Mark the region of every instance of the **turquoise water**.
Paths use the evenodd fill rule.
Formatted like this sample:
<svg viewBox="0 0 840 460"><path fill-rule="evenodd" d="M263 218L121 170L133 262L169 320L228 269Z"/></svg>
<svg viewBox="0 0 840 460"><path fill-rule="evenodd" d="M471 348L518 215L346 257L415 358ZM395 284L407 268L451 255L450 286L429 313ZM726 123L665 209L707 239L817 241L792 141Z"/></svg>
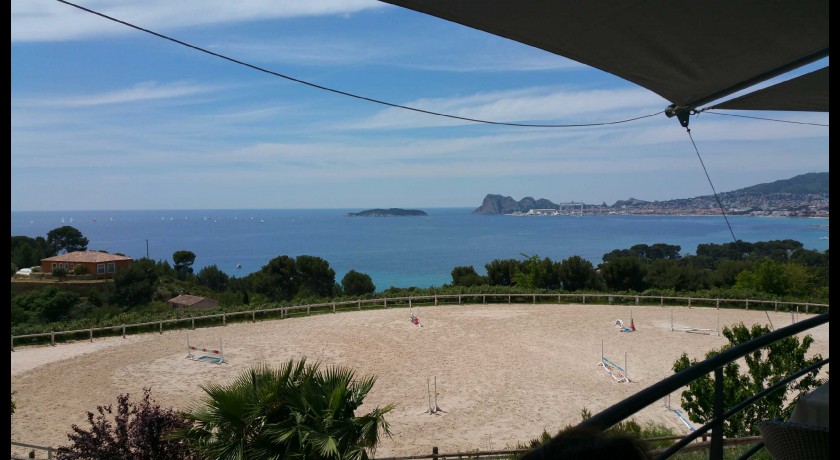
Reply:
<svg viewBox="0 0 840 460"><path fill-rule="evenodd" d="M604 253L638 244L668 243L681 246L683 254L693 254L700 243L731 243L732 237L723 217L626 216L528 217L472 215L472 208L431 208L426 217L346 217L347 212L357 212L361 209L270 210L79 211L75 212L11 212L11 236L45 237L50 230L66 225L77 228L89 241L88 249L171 261L174 251L187 250L196 254L195 271L212 264L230 275L241 277L258 270L273 258L282 255L313 255L325 259L335 271L337 281L350 269L369 274L379 291L390 287L425 287L442 285L451 281L450 271L457 266L472 266L481 274L485 273L484 265L495 259L523 258L522 254L548 257L557 262L577 254L597 265ZM791 239L802 242L806 249L828 250L828 219L803 219L729 216L735 238L750 242Z"/></svg>

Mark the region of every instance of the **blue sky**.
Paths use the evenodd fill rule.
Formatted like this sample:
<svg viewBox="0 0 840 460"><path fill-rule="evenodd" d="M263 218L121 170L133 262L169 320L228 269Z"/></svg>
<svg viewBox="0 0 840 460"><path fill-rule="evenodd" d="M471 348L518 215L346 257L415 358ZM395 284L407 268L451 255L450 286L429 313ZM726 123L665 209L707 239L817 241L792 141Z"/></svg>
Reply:
<svg viewBox="0 0 840 460"><path fill-rule="evenodd" d="M664 200L711 194L711 189L686 131L664 114L618 125L578 128L526 128L473 123L408 111L322 90L227 61L53 0L13 0L11 8L11 210L258 209L277 208L478 207L486 194L611 204L622 199ZM669 104L658 95L616 77L541 50L392 5L367 0L257 1L80 0L77 4L143 28L269 71L329 88L399 105L475 119L527 124L581 124L617 121L660 112ZM691 132L718 193L810 172L829 171L829 128L708 114L692 117ZM727 113L828 125L828 114L732 111ZM820 66L802 67L797 75Z"/></svg>

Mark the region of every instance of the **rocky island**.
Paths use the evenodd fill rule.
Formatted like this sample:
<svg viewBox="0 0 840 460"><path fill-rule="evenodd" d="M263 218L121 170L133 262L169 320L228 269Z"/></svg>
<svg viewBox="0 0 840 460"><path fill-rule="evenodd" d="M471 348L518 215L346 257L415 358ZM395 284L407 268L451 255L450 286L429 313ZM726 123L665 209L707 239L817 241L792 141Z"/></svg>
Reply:
<svg viewBox="0 0 840 460"><path fill-rule="evenodd" d="M353 213L347 213L347 216L352 217L382 217L405 216L427 216L428 214L421 210L410 210L397 208L381 209L377 208Z"/></svg>

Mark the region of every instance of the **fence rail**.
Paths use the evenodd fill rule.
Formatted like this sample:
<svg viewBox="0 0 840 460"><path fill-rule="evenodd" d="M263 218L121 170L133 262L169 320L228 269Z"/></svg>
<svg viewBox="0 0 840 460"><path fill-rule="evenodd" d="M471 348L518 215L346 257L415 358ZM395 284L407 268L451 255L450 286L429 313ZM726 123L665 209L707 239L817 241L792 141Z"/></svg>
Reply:
<svg viewBox="0 0 840 460"><path fill-rule="evenodd" d="M413 296L354 300L248 310L137 323L43 333L11 335L11 351L15 351L15 341L26 339L49 339L49 345L56 345L56 339L74 335L77 340L85 336L92 342L95 336L113 336L118 330L124 338L132 329L151 328L157 326L158 333L162 334L165 326L175 326L181 323L189 323L189 328L195 330L197 321L216 320L213 325L226 325L229 317L251 315L251 321L256 322L257 314L264 315L279 314L281 319L305 312L306 315L311 315L313 311L336 313L340 310L371 308L395 308L403 306L414 306L452 304L455 300L459 306L466 301L486 303L524 303L524 298L536 304L539 298L542 304L548 299L557 303L583 303L600 301L609 305L666 306L684 306L734 307L742 304L745 309L764 307L767 310L771 305L774 311L787 307L788 311L800 313L800 306L805 314L812 310L827 309L830 305L805 302L785 302L773 300L739 299L615 294L555 294L533 293L531 294L456 294ZM146 333L151 331L146 330L135 333Z"/></svg>
<svg viewBox="0 0 840 460"><path fill-rule="evenodd" d="M54 448L50 447L42 446L19 442L12 440L11 442L11 446L21 447L27 449L31 449L27 457L20 457L12 453L11 459L13 460L29 458L36 458L36 451L46 451L46 459L52 459L54 456Z"/></svg>

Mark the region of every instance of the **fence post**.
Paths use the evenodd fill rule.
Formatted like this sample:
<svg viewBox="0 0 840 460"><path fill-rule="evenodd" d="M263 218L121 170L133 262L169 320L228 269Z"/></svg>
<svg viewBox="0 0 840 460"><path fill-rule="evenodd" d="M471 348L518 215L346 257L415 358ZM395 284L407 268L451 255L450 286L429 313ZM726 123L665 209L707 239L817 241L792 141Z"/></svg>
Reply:
<svg viewBox="0 0 840 460"><path fill-rule="evenodd" d="M774 312L777 312L778 310L778 301L776 301L778 300L774 301Z"/></svg>
<svg viewBox="0 0 840 460"><path fill-rule="evenodd" d="M159 333L162 334L163 328L163 321L161 320L159 324Z"/></svg>
<svg viewBox="0 0 840 460"><path fill-rule="evenodd" d="M192 317L191 320L191 329L194 330L195 330L195 324L194 317Z"/></svg>
<svg viewBox="0 0 840 460"><path fill-rule="evenodd" d="M746 299L745 302L745 309L749 310L749 299Z"/></svg>
<svg viewBox="0 0 840 460"><path fill-rule="evenodd" d="M55 335L54 331L51 331L51 345L55 346Z"/></svg>
<svg viewBox="0 0 840 460"><path fill-rule="evenodd" d="M486 295L482 295L482 303L485 304L486 304Z"/></svg>
<svg viewBox="0 0 840 460"><path fill-rule="evenodd" d="M660 307L664 306L664 296L660 296Z"/></svg>
<svg viewBox="0 0 840 460"><path fill-rule="evenodd" d="M125 323L122 327L122 335L125 340L126 337L126 328Z"/></svg>
<svg viewBox="0 0 840 460"><path fill-rule="evenodd" d="M582 295L582 303L585 304L586 302L586 295L584 295L586 294Z"/></svg>
<svg viewBox="0 0 840 460"><path fill-rule="evenodd" d="M335 302L332 303L333 313L337 312L336 311L336 306Z"/></svg>
<svg viewBox="0 0 840 460"><path fill-rule="evenodd" d="M432 450L432 456L433 460L438 460L438 452L439 454L438 447L436 446L434 446Z"/></svg>
<svg viewBox="0 0 840 460"><path fill-rule="evenodd" d="M89 339L92 344L93 341L93 328L90 328L89 331Z"/></svg>
<svg viewBox="0 0 840 460"><path fill-rule="evenodd" d="M13 353L14 349L13 340L14 340L14 336L11 336L11 350Z"/></svg>
<svg viewBox="0 0 840 460"><path fill-rule="evenodd" d="M252 311L252 323L255 323L255 311Z"/></svg>
<svg viewBox="0 0 840 460"><path fill-rule="evenodd" d="M719 303L720 303L720 299L718 297L716 300L716 308L718 309L720 308Z"/></svg>
<svg viewBox="0 0 840 460"><path fill-rule="evenodd" d="M226 314L224 313L222 313L223 321L223 326L226 326Z"/></svg>
<svg viewBox="0 0 840 460"><path fill-rule="evenodd" d="M458 304L461 305L462 299L461 295L459 293L458 298Z"/></svg>
<svg viewBox="0 0 840 460"><path fill-rule="evenodd" d="M508 304L511 304L511 295L508 295Z"/></svg>
<svg viewBox="0 0 840 460"><path fill-rule="evenodd" d="M693 299L689 298L688 299L688 308L691 308L691 300Z"/></svg>
<svg viewBox="0 0 840 460"><path fill-rule="evenodd" d="M311 307L307 306L307 316L311 315L310 314L310 308Z"/></svg>
<svg viewBox="0 0 840 460"><path fill-rule="evenodd" d="M361 300L358 300L358 310L361 310Z"/></svg>
<svg viewBox="0 0 840 460"><path fill-rule="evenodd" d="M385 298L384 301L384 308L388 309L387 308L387 298Z"/></svg>

